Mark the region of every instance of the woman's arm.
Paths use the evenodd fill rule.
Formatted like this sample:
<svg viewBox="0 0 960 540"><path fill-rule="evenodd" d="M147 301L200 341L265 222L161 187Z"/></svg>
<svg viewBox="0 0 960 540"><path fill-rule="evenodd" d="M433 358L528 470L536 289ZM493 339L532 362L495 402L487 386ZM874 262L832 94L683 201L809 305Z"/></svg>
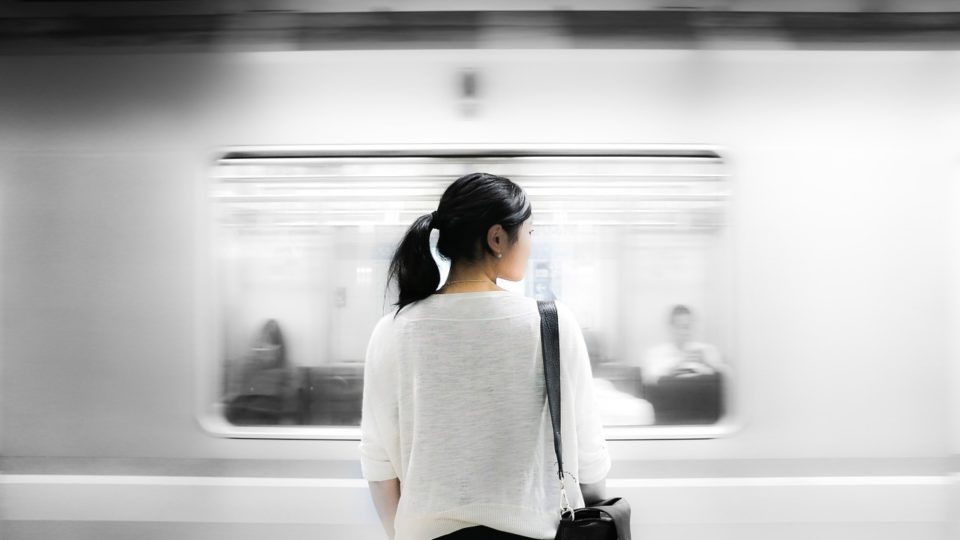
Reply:
<svg viewBox="0 0 960 540"><path fill-rule="evenodd" d="M603 425L594 389L594 383L588 350L580 328L566 306L557 301L561 341L561 359L565 358L569 371L569 376L573 378L575 429L579 460L576 464L568 463L568 469L576 471L584 501L588 504L606 499L605 481L611 467L611 463L603 430Z"/></svg>
<svg viewBox="0 0 960 540"><path fill-rule="evenodd" d="M371 335L365 358L361 418L360 464L363 476L368 482L373 501L387 537L392 540L395 536L394 524L400 498L401 486L389 449L398 447L397 420L396 372L391 365L390 351L395 348L389 344L389 325L393 317L388 314L381 318Z"/></svg>
<svg viewBox="0 0 960 540"><path fill-rule="evenodd" d="M392 540L395 536L394 521L400 497L400 484L399 479L394 478L389 480L379 481L372 481L368 482L374 503L378 514L388 538Z"/></svg>
<svg viewBox="0 0 960 540"><path fill-rule="evenodd" d="M597 482L586 484L579 484L584 501L587 506L606 499L606 488L605 484L606 480L605 478Z"/></svg>

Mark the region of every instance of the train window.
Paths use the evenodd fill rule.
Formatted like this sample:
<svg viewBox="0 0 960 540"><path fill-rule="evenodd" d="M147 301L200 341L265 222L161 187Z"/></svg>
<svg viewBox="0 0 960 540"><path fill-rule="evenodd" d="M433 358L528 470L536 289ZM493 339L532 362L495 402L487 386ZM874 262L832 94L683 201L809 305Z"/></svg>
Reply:
<svg viewBox="0 0 960 540"><path fill-rule="evenodd" d="M500 285L537 299L560 299L575 312L588 346L598 402L610 438L716 437L731 428L736 368L729 180L722 158L712 149L680 147L545 147L497 148L229 150L215 165L212 185L210 336L216 336L203 356L203 423L218 433L239 437L358 438L365 346L374 325L395 300L384 283L390 258L402 234L417 216L435 209L443 188L459 175L479 170L507 176L522 186L532 199L537 233L524 282ZM449 263L437 259L444 277Z"/></svg>

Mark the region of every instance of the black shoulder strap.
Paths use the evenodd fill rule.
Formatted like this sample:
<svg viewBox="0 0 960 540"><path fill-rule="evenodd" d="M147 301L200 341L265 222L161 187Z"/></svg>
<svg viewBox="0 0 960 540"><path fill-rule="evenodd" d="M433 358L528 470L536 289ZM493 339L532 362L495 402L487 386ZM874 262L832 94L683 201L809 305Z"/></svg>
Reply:
<svg viewBox="0 0 960 540"><path fill-rule="evenodd" d="M552 422L554 445L558 466L560 480L563 481L562 445L561 439L560 378L560 367L559 326L556 306L553 301L538 301L540 316L541 340L543 355L545 382L549 408Z"/></svg>

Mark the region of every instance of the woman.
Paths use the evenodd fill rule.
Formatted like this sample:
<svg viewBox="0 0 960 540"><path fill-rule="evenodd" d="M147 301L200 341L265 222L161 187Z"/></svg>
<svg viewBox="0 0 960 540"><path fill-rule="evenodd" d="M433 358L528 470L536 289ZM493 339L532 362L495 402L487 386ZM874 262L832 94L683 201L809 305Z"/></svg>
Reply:
<svg viewBox="0 0 960 540"><path fill-rule="evenodd" d="M238 388L233 396L226 399L228 405L226 415L229 421L236 425L275 425L295 416L296 409L293 373L287 361L283 336L277 320L269 319L264 323L252 348L252 353L243 366Z"/></svg>
<svg viewBox="0 0 960 540"><path fill-rule="evenodd" d="M445 191L435 212L419 217L407 231L393 257L388 277L398 283L398 312L384 316L374 328L366 354L360 449L362 469L387 536L397 540L554 538L560 513L560 489L544 385L538 308L535 300L508 292L495 284L497 279L522 280L531 250L531 206L521 188L507 178L476 172L457 179ZM610 462L593 398L592 377L587 350L579 327L567 307L557 302L561 345L562 439L566 489L572 507L603 499ZM440 272L430 252L430 231L439 229L437 251L452 263L448 281L438 290Z"/></svg>

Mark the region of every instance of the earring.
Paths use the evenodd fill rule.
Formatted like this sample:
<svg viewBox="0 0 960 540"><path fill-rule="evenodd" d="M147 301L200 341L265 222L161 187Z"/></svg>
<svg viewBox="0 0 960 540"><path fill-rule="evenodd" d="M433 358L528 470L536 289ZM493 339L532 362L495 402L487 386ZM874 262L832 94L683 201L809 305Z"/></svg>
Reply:
<svg viewBox="0 0 960 540"><path fill-rule="evenodd" d="M497 257L500 258L502 258L502 253L497 253Z"/></svg>

